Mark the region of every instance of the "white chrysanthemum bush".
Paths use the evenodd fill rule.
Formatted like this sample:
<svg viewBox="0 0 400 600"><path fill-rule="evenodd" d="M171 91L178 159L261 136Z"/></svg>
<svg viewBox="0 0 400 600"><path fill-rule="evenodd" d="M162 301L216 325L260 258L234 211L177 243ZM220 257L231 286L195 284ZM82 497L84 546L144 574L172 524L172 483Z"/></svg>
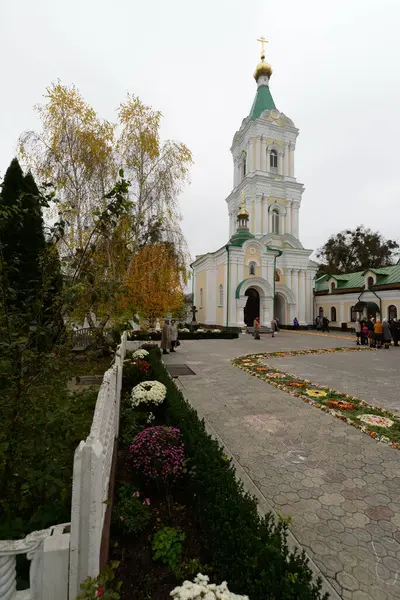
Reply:
<svg viewBox="0 0 400 600"><path fill-rule="evenodd" d="M149 404L160 405L165 400L166 394L166 389L165 385L158 381L144 381L133 387L131 394L131 403L132 407L136 407L142 404Z"/></svg>
<svg viewBox="0 0 400 600"><path fill-rule="evenodd" d="M179 600L250 600L247 596L236 595L228 590L227 582L223 582L219 585L214 584L210 584L208 576L202 575L200 572L196 577L193 582L189 581L185 581L181 586L175 588L170 594L174 599Z"/></svg>
<svg viewBox="0 0 400 600"><path fill-rule="evenodd" d="M149 353L147 350L140 348L139 349L135 351L132 355L132 359L143 359L149 355Z"/></svg>

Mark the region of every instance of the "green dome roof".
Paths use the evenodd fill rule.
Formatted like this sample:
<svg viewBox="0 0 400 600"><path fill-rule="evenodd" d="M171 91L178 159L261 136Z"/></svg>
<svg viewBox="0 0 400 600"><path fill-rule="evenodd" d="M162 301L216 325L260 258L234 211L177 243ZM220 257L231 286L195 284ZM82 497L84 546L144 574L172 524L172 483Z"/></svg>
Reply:
<svg viewBox="0 0 400 600"><path fill-rule="evenodd" d="M268 85L260 85L257 90L255 98L252 106L250 112L249 117L252 121L258 119L265 110L270 110L276 108L275 104L273 99Z"/></svg>

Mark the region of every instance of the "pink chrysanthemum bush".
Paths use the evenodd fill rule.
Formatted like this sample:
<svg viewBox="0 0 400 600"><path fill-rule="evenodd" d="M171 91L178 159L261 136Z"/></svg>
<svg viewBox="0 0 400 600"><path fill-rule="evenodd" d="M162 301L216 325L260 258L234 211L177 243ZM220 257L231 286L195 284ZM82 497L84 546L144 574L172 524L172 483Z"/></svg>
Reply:
<svg viewBox="0 0 400 600"><path fill-rule="evenodd" d="M148 483L154 482L173 483L183 474L184 462L185 458L184 453L184 448L180 430L174 427L162 426L156 426L147 428L138 434L134 439L129 449L134 468L145 478Z"/></svg>

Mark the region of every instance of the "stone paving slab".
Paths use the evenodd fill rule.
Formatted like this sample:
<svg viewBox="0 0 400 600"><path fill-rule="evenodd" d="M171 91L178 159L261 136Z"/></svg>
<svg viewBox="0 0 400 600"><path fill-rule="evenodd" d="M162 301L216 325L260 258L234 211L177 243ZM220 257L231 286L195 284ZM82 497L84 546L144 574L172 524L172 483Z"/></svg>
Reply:
<svg viewBox="0 0 400 600"><path fill-rule="evenodd" d="M335 347L338 341L323 337L283 333L278 338L259 343L244 336L238 340L185 341L176 354L165 357L166 362L184 362L193 368L197 375L180 380L185 394L204 415L271 506L282 514L293 516L291 529L295 537L341 597L346 600L399 600L400 593L400 452L378 443L338 420L243 372L230 364L231 358L252 352L318 347ZM349 369L354 358L360 354L345 354ZM347 345L342 339L340 345Z"/></svg>

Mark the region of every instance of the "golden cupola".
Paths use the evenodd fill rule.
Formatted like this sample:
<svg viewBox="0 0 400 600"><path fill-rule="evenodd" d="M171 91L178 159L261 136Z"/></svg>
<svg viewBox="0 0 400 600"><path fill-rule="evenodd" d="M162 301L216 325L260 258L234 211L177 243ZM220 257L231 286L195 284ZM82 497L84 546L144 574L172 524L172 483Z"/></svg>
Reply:
<svg viewBox="0 0 400 600"><path fill-rule="evenodd" d="M256 41L260 41L262 45L261 54L261 62L257 66L254 75L255 80L258 81L259 77L264 76L268 77L268 80L271 76L273 71L271 65L267 62L265 62L265 54L264 45L268 41L263 37L262 37Z"/></svg>

